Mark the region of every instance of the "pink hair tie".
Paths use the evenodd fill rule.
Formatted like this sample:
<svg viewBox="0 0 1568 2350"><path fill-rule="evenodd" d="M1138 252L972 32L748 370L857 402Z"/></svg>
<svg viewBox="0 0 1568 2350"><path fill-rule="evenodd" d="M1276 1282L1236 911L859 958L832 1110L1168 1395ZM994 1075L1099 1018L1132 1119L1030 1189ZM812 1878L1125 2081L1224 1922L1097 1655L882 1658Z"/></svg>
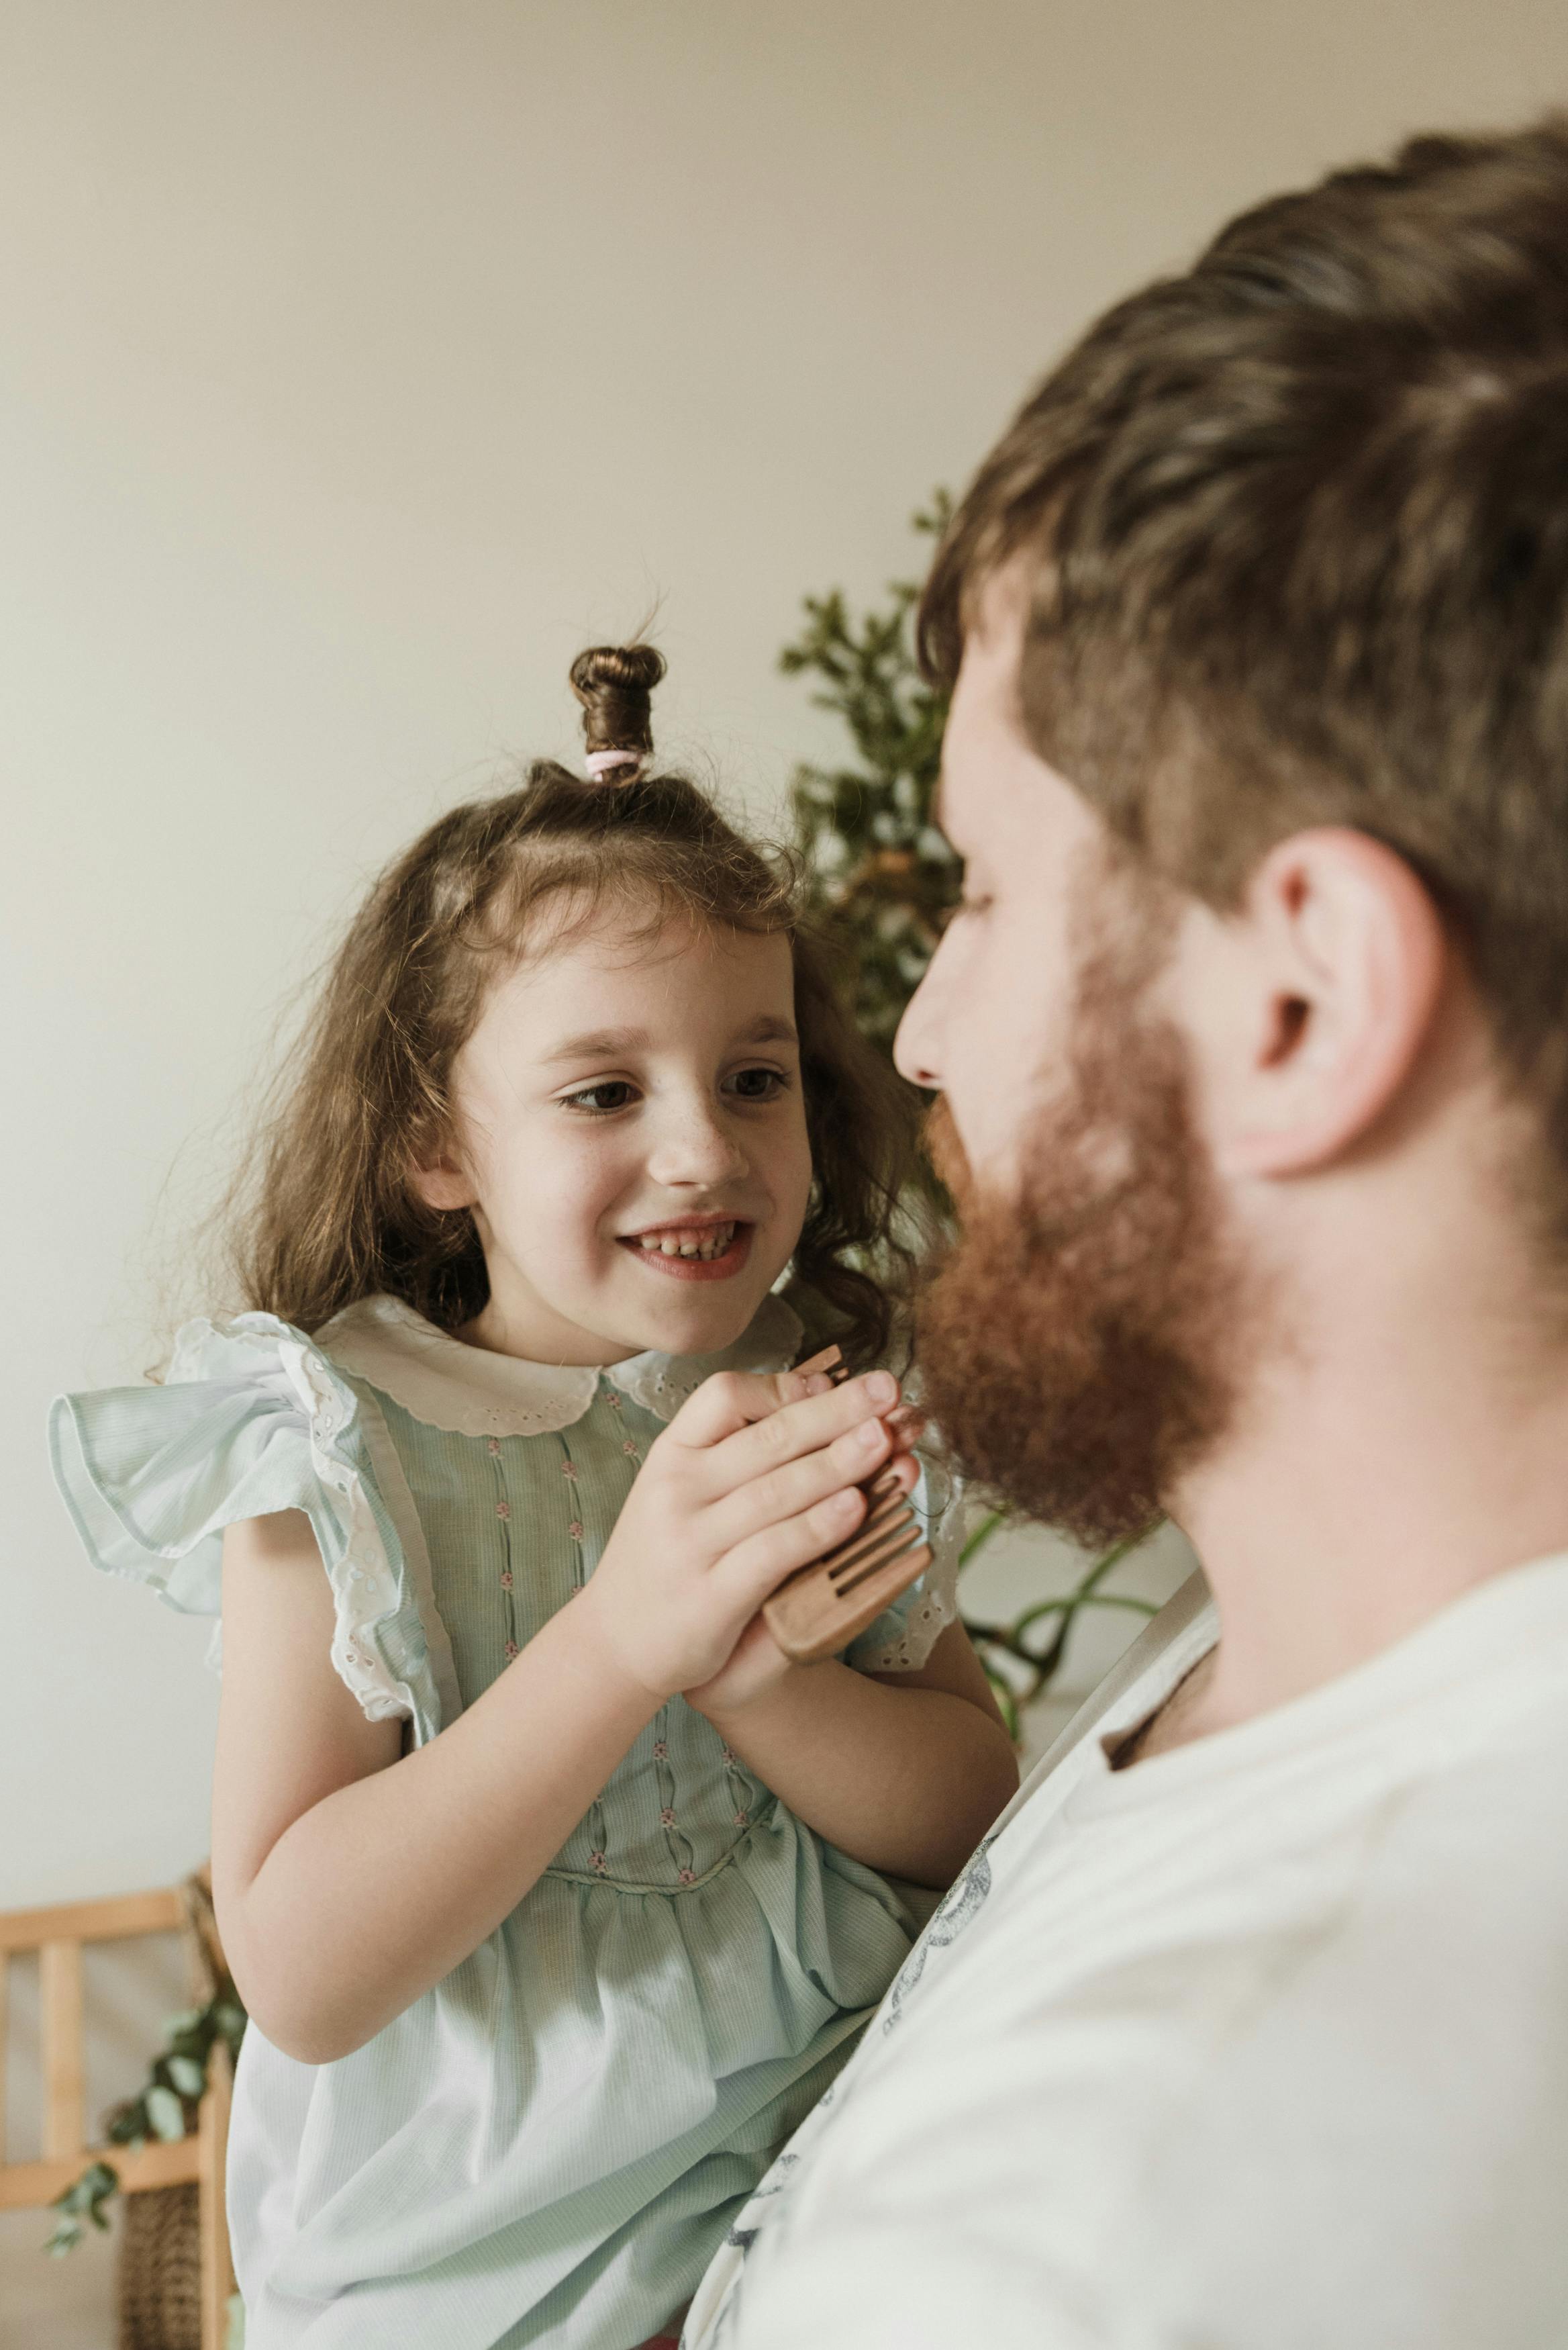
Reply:
<svg viewBox="0 0 1568 2350"><path fill-rule="evenodd" d="M585 760L586 772L590 780L601 781L618 767L628 766L635 772L625 780L633 781L644 764L644 754L628 749L607 749L587 754Z"/></svg>

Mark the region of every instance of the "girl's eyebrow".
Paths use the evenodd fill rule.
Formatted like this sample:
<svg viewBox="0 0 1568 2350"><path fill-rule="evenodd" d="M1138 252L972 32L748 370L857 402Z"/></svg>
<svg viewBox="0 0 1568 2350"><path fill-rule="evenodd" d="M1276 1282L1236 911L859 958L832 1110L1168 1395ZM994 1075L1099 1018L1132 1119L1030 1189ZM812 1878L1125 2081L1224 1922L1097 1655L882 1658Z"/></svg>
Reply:
<svg viewBox="0 0 1568 2350"><path fill-rule="evenodd" d="M647 1031L639 1027L582 1033L566 1039L539 1057L545 1064L613 1056L647 1047L649 1040ZM771 1042L799 1043L794 1024L780 1017L769 1015L761 1018L734 1041L757 1045Z"/></svg>
<svg viewBox="0 0 1568 2350"><path fill-rule="evenodd" d="M758 1045L773 1042L782 1042L793 1045L798 1045L798 1035L794 1024L786 1019L771 1015L761 1018L739 1038L737 1042Z"/></svg>
<svg viewBox="0 0 1568 2350"><path fill-rule="evenodd" d="M615 1055L646 1046L649 1041L647 1032L637 1027L584 1033L567 1038L539 1057L547 1063Z"/></svg>

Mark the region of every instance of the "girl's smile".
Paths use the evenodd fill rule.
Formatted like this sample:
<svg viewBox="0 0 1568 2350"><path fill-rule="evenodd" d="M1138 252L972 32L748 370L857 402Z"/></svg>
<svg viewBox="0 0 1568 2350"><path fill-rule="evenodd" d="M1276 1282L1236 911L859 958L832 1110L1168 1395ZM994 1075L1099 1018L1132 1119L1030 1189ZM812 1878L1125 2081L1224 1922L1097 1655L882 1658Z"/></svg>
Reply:
<svg viewBox="0 0 1568 2350"><path fill-rule="evenodd" d="M648 1269L673 1278L688 1280L728 1280L742 1270L749 1259L753 1227L747 1221L734 1219L696 1218L663 1223L639 1233L622 1235L622 1242Z"/></svg>

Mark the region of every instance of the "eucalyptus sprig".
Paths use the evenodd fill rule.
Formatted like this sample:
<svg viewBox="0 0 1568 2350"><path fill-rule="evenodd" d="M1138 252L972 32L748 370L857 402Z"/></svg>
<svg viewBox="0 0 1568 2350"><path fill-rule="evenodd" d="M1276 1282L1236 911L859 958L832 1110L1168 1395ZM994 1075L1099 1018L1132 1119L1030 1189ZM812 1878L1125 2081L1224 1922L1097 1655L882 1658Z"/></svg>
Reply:
<svg viewBox="0 0 1568 2350"><path fill-rule="evenodd" d="M212 2050L220 2039L236 2057L247 2019L231 1981L224 1979L208 2003L167 2019L165 2046L150 2068L147 2082L137 2095L113 2107L105 2119L105 2137L109 2145L138 2150L151 2140L177 2143L196 2127L201 2097L205 2094ZM70 2251L82 2241L87 2224L106 2230L110 2223L106 2207L119 2190L119 2177L110 2162L99 2158L51 2203L59 2216L44 2249L56 2257Z"/></svg>

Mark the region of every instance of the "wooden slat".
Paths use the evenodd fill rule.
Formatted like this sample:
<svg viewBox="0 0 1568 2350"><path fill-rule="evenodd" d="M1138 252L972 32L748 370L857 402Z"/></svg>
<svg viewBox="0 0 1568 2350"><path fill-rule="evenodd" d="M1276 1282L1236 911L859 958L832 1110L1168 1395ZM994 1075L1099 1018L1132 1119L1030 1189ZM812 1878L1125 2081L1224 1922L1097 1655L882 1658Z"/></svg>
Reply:
<svg viewBox="0 0 1568 2350"><path fill-rule="evenodd" d="M182 1930L186 1919L178 1890L166 1888L95 1901L74 1903L0 1914L0 1950L28 1950L51 1942L110 1940L132 1935Z"/></svg>
<svg viewBox="0 0 1568 2350"><path fill-rule="evenodd" d="M198 2180L201 2151L199 2136L194 2133L174 2143L151 2142L139 2151L115 2147L87 2147L72 2158L12 2164L0 2168L0 2210L43 2207L71 2185L92 2161L102 2160L114 2168L126 2193Z"/></svg>
<svg viewBox="0 0 1568 2350"><path fill-rule="evenodd" d="M40 2024L43 2106L42 2151L45 2158L73 2159L80 2156L85 2141L81 1946L78 1941L50 1940L40 1950Z"/></svg>
<svg viewBox="0 0 1568 2350"><path fill-rule="evenodd" d="M227 2047L221 2040L215 2042L209 2055L207 2088L199 2111L200 2172L201 2322L202 2350L223 2350L226 2341L228 2301L234 2288L224 2200L226 2150L233 2077Z"/></svg>

